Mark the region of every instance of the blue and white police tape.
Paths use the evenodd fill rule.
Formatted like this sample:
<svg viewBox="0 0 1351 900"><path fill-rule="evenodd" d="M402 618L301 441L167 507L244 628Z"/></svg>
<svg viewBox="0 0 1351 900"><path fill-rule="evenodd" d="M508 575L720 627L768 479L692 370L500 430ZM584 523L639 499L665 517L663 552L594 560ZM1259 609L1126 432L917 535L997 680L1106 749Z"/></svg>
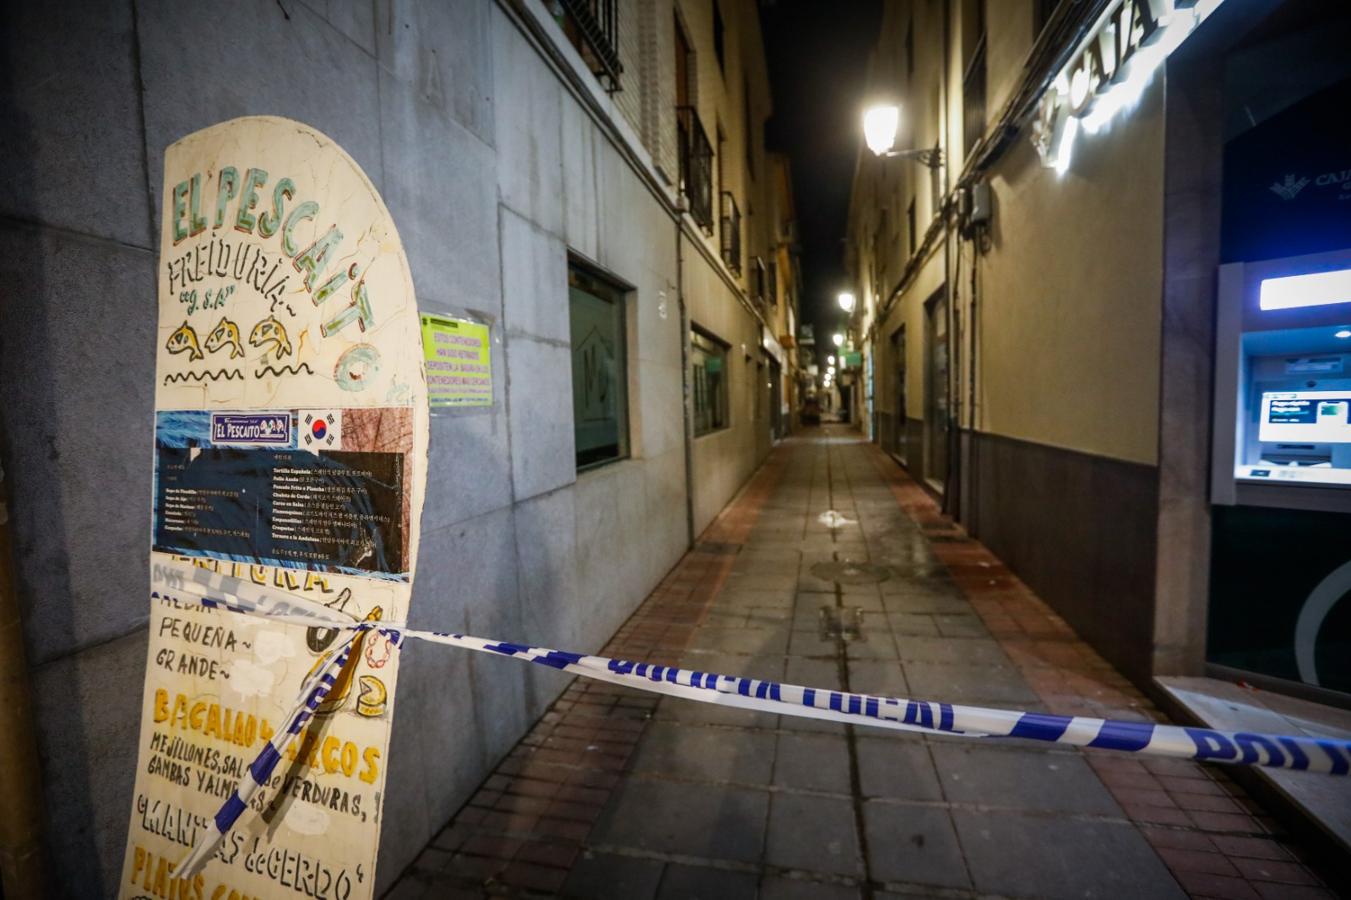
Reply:
<svg viewBox="0 0 1351 900"><path fill-rule="evenodd" d="M286 719L286 727L266 741L262 750L245 771L236 787L205 828L202 836L178 869L178 878L192 879L215 851L247 806L254 793L269 780L278 763L333 687L339 673L350 657L358 630L328 650L302 684L297 703Z"/></svg>
<svg viewBox="0 0 1351 900"><path fill-rule="evenodd" d="M1200 761L1266 766L1345 776L1351 771L1351 740L1224 731L1140 722L974 707L929 701L873 696L582 654L487 639L461 634L410 629L398 622L361 622L297 595L264 588L204 569L196 569L190 577L175 569L169 578L154 577L168 589L151 595L176 601L182 593L194 597L202 606L313 627L382 633L396 647L411 638L509 657L606 682L687 699L766 712L896 730L979 738L1015 738ZM214 847L242 810L249 796L270 774L285 743L275 752L267 746L216 818L216 828L192 853L181 871L191 878ZM340 672L351 644L350 638L342 659L334 656L311 677ZM297 716L309 717L304 705L311 700L312 679L303 686Z"/></svg>

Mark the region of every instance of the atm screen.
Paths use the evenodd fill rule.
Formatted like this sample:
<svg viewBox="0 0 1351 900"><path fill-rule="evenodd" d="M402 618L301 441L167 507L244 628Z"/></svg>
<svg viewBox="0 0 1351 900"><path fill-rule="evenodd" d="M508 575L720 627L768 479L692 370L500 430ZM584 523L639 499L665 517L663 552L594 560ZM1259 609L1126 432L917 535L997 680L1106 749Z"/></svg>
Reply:
<svg viewBox="0 0 1351 900"><path fill-rule="evenodd" d="M1351 442L1351 391L1329 391L1263 392L1259 436L1262 443L1286 442L1331 444Z"/></svg>

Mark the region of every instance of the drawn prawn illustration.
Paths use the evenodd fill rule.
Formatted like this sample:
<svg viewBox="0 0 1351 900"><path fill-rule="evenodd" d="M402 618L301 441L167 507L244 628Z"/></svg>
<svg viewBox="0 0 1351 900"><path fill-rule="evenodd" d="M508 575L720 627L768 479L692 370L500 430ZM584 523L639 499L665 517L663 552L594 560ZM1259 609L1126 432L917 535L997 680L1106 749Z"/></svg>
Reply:
<svg viewBox="0 0 1351 900"><path fill-rule="evenodd" d="M253 327L249 339L250 346L261 347L271 344L275 360L292 353L292 349L285 328L274 316L268 316Z"/></svg>
<svg viewBox="0 0 1351 900"><path fill-rule="evenodd" d="M204 355L200 349L196 332L185 319L184 323L177 328L170 336L165 345L166 350L171 354L176 354L188 352L190 361L203 359Z"/></svg>
<svg viewBox="0 0 1351 900"><path fill-rule="evenodd" d="M213 353L228 346L230 351L230 359L245 355L240 340L240 333L237 325L223 316L208 336L205 342L205 349Z"/></svg>

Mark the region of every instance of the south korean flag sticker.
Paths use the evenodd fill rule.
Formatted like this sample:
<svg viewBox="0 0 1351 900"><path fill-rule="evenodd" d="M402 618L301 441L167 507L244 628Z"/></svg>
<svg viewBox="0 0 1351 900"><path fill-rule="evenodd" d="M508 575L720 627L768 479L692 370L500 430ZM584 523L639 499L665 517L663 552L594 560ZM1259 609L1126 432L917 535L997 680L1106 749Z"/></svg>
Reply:
<svg viewBox="0 0 1351 900"><path fill-rule="evenodd" d="M341 412L337 410L302 410L297 413L299 446L317 453L321 450L341 448Z"/></svg>

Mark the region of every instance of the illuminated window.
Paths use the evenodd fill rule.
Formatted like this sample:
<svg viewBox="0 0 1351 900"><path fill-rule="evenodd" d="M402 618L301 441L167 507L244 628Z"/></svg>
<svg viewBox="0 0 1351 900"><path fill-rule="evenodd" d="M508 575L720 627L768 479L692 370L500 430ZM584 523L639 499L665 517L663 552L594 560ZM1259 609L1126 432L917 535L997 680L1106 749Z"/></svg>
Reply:
<svg viewBox="0 0 1351 900"><path fill-rule="evenodd" d="M698 331L690 331L691 389L693 398L694 435L701 436L728 426L727 408L727 346Z"/></svg>
<svg viewBox="0 0 1351 900"><path fill-rule="evenodd" d="M572 263L569 267L569 287L576 463L579 470L628 457L626 326L623 289Z"/></svg>

